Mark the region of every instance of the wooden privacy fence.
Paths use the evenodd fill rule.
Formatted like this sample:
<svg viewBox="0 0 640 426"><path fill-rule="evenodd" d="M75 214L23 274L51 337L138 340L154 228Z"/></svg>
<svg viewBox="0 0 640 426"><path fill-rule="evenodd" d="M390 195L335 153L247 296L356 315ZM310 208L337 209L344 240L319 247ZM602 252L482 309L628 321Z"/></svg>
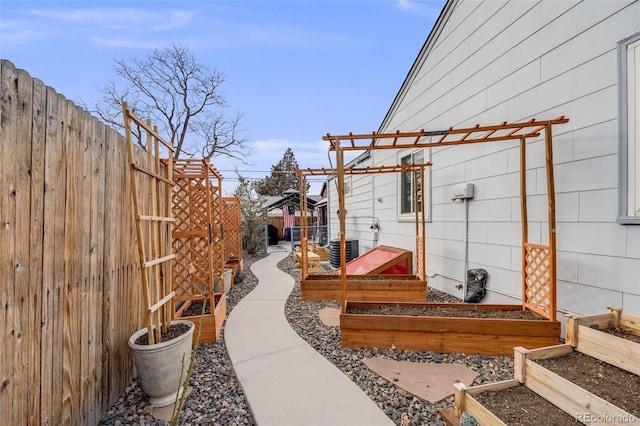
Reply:
<svg viewBox="0 0 640 426"><path fill-rule="evenodd" d="M20 425L95 424L133 378L127 338L143 325L135 235L132 223L129 179L125 139L88 113L8 61L2 60L0 64L0 302L2 309L0 328L0 410L3 424Z"/></svg>

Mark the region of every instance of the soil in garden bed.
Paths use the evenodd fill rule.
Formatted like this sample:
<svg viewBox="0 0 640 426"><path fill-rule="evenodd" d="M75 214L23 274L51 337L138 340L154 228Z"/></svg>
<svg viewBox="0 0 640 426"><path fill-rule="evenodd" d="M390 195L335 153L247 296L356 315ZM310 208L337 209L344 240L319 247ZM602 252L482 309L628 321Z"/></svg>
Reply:
<svg viewBox="0 0 640 426"><path fill-rule="evenodd" d="M380 305L358 306L347 306L347 314L387 315L417 316L438 317L455 317L478 318L513 319L524 320L547 320L544 318L536 315L529 311L515 310L511 311L495 310L483 310L465 309L453 307L439 307L425 306L405 305L400 304L396 305Z"/></svg>
<svg viewBox="0 0 640 426"><path fill-rule="evenodd" d="M640 376L634 374L579 352L575 351L562 357L537 360L535 362L566 379L635 416L640 418Z"/></svg>
<svg viewBox="0 0 640 426"><path fill-rule="evenodd" d="M202 313L202 301L193 301L182 313L181 317L200 316ZM210 314L211 312L209 300L208 298L205 308L205 314Z"/></svg>
<svg viewBox="0 0 640 426"><path fill-rule="evenodd" d="M584 424L575 420L572 416L565 412L523 385L520 385L498 391L486 391L473 395L474 399L478 400L481 404L509 426L526 426Z"/></svg>
<svg viewBox="0 0 640 426"><path fill-rule="evenodd" d="M612 328L603 330L602 331L624 339L629 340L636 343L640 343L640 335L635 334L621 328Z"/></svg>
<svg viewBox="0 0 640 426"><path fill-rule="evenodd" d="M177 337L189 331L190 327L186 324L171 324L166 333L161 333L161 342L168 341ZM136 339L135 343L139 345L147 345L149 344L147 332Z"/></svg>

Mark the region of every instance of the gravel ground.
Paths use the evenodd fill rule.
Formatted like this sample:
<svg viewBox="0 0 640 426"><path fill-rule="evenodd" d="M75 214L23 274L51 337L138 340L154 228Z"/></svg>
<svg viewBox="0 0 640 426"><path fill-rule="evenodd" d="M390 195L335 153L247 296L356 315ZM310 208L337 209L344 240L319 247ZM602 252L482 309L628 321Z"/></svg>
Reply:
<svg viewBox="0 0 640 426"><path fill-rule="evenodd" d="M326 307L340 308L338 301L302 301L300 295L300 269L296 269L293 262L289 257L278 263L279 268L295 278L296 284L286 304L285 313L289 322L296 332L321 354L335 365L356 383L396 424L401 426L440 425L444 424L437 413L439 409L453 406L453 396L436 405L415 397L369 370L363 363L363 358L381 357L401 361L451 363L459 363L467 366L480 376L473 382L477 384L500 381L513 378L513 357L489 357L476 355L448 354L437 352L413 351L393 349L363 349L341 348L339 327L326 326L319 318L318 311ZM442 292L430 290L429 301L438 302L460 302L460 300ZM323 264L326 270L330 270L330 266Z"/></svg>
<svg viewBox="0 0 640 426"><path fill-rule="evenodd" d="M242 389L237 379L227 352L223 334L218 342L201 344L197 352L190 384L193 390L186 400L180 420L181 425L245 426L255 424ZM118 400L101 419L100 425L165 425L169 423L154 418L151 414L151 408L147 398L135 378L121 395ZM227 295L227 315L239 301L257 286L257 279L250 271L249 266L263 256L248 256L245 252L244 261L244 269L241 282L236 283Z"/></svg>
<svg viewBox="0 0 640 426"><path fill-rule="evenodd" d="M362 363L363 359L378 356L401 361L456 363L464 364L478 373L477 384L513 378L513 357L487 357L475 355L450 354L386 349L353 349L340 347L340 328L325 326L319 318L318 311L325 307L339 308L339 303L334 301L302 301L300 297L300 269L295 269L292 258L288 257L277 266L294 277L296 284L286 304L285 313L290 324L307 342L348 376L397 424L402 426L443 425L437 413L440 408L453 406L453 397L434 405L415 397L372 372ZM198 351L191 380L192 392L187 399L180 421L181 425L225 425L234 426L255 424L244 395L229 360L223 336L216 344L202 344ZM123 392L118 400L101 419L100 425L166 425L167 423L154 418L146 396L135 379ZM257 281L249 269L250 264L261 258L244 256L245 272L242 281L234 285L228 296L228 313L247 294L255 287ZM456 302L460 300L442 293L429 291L429 301Z"/></svg>

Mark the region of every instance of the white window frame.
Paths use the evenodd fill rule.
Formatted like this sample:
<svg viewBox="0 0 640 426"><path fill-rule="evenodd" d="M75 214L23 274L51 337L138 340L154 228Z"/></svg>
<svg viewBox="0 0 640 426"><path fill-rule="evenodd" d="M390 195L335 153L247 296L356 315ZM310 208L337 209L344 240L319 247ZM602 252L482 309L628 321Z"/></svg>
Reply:
<svg viewBox="0 0 640 426"><path fill-rule="evenodd" d="M403 213L402 211L403 203L403 193L402 188L403 174L398 172L397 183L398 192L397 205L397 218L399 222L410 222L415 221L415 213L413 209L414 204L412 199L411 206L411 211ZM431 171L429 166L424 169L424 175L422 178L422 185L424 185L424 198L423 203L426 203L424 207L426 221L430 221L431 215ZM430 160L430 149L419 149L415 150L407 150L397 155L397 164L401 164L404 158L411 156L411 163L414 164L414 155L421 153L422 155L422 162L427 164ZM420 213L418 217L422 217Z"/></svg>
<svg viewBox="0 0 640 426"><path fill-rule="evenodd" d="M619 186L619 213L618 222L628 224L640 224L640 32L618 43L619 72Z"/></svg>

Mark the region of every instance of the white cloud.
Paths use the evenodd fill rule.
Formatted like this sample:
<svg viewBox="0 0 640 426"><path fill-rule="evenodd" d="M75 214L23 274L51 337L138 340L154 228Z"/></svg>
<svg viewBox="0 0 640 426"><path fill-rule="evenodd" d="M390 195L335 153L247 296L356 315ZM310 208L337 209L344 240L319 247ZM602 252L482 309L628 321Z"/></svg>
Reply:
<svg viewBox="0 0 640 426"><path fill-rule="evenodd" d="M437 18L441 10L441 5L438 3L434 5L429 4L429 1L405 0L397 0L396 6L399 10L406 11L419 14L425 16L433 18Z"/></svg>

